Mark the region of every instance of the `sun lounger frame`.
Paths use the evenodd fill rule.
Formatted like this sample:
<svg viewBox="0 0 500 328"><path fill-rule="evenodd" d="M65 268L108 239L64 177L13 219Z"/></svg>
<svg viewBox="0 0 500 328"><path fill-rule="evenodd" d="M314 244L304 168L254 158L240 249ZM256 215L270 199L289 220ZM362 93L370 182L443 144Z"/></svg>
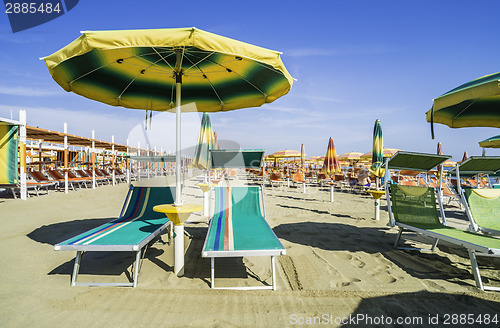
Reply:
<svg viewBox="0 0 500 328"><path fill-rule="evenodd" d="M485 285L482 281L477 260L477 256L490 257L500 257L500 248L492 248L455 238L449 236L413 226L395 221L392 211L391 198L388 181L390 181L390 168L403 169L409 169L425 171L429 171L432 167L421 168L412 166L408 167L390 167L390 159L385 164L386 171L385 182L385 188L388 206L390 221L391 226L398 226L399 232L394 247L398 249L407 249L425 251L434 251L440 239L452 244L466 248L471 262L472 271L477 287L484 291L500 291L500 287ZM408 248L398 246L404 229L405 229L436 239L430 249ZM441 197L439 192L434 192L437 196L439 207L438 213L440 213L442 220L445 220L444 209L443 209ZM425 156L432 157L437 155L404 152L400 152L403 156L408 154L411 156ZM443 169L441 165L440 177L443 173ZM489 237L483 236L484 239ZM447 159L443 158L443 162Z"/></svg>
<svg viewBox="0 0 500 328"><path fill-rule="evenodd" d="M275 257L279 255L285 255L286 251L284 247L280 249L244 250L224 250L210 251L206 250L207 243L210 235L211 229L215 229L213 224L216 220L210 220L208 230L202 250L202 258L211 258L211 288L214 289L247 290L276 290ZM270 286L265 286L225 287L215 287L215 258L225 257L223 258L234 257L250 257L253 256L271 256L272 281ZM262 209L261 211L262 217L266 223L267 227L272 233L274 237L281 244L269 225L266 220L264 196L262 186L254 187L254 188L258 188L259 192ZM212 188L210 192L212 195ZM210 198L212 198L211 194Z"/></svg>
<svg viewBox="0 0 500 328"><path fill-rule="evenodd" d="M72 245L58 244L53 247L57 251L76 251L75 261L71 281L71 286L108 286L135 287L137 286L138 276L142 261L142 255L145 254L148 245L156 238L168 229L172 230L172 222L168 220L164 224L144 238L139 243L132 245L122 245L118 244L108 245ZM77 282L82 257L85 252L92 252L102 251L135 252L135 261L133 267L133 278L132 282L105 283L85 282ZM108 224L118 220L123 216L132 194L133 187L131 184L127 193L126 199L122 208L119 218L109 222Z"/></svg>

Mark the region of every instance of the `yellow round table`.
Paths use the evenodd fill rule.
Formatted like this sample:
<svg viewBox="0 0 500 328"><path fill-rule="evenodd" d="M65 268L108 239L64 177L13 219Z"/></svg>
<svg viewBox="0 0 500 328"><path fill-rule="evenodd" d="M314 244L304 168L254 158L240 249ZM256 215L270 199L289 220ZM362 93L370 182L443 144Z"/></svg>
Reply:
<svg viewBox="0 0 500 328"><path fill-rule="evenodd" d="M189 217L191 213L202 210L203 206L195 204L186 204L179 206L175 206L172 204L163 204L161 205L157 205L153 207L153 211L165 213L165 214L174 225L174 273L179 277L184 274L184 223Z"/></svg>
<svg viewBox="0 0 500 328"><path fill-rule="evenodd" d="M379 200L385 193L385 191L383 190L368 190L368 193L370 193L374 199L375 201L375 213L374 215L376 220L379 220L380 218L380 204Z"/></svg>

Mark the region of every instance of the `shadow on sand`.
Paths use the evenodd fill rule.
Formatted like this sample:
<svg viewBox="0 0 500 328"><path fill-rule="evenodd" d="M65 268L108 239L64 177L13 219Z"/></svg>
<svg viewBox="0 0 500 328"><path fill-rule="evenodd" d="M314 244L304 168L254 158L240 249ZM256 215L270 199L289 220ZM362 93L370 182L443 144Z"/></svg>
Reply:
<svg viewBox="0 0 500 328"><path fill-rule="evenodd" d="M336 223L310 222L299 222L301 223L280 224L273 229L277 236L290 242L331 251L364 252L370 254L381 254L386 258L414 277L422 279L440 279L463 285L470 286L470 284L462 280L472 280L473 286L475 286L471 270L469 257L465 248L458 248L443 241L438 244L438 249L443 252L460 257L460 261L452 261L447 255L440 252L431 253L414 250L398 250L393 247L396 236L389 228L375 227L358 227L351 225ZM482 272L483 279L487 284L500 285L500 279L495 268L495 259L489 258L480 258L481 269L487 269ZM426 247L432 243L433 239L412 233L404 232L402 240L407 244L418 247Z"/></svg>

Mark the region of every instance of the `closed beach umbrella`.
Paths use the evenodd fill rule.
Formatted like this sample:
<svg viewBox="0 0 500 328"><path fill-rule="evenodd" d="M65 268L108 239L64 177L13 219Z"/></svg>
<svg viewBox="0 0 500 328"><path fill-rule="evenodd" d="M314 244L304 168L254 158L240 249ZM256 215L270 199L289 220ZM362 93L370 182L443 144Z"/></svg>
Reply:
<svg viewBox="0 0 500 328"><path fill-rule="evenodd" d="M476 79L466 83L434 99L433 106L426 114L427 122L431 122L431 127L432 137L434 138L433 124L436 123L444 124L452 128L471 127L500 127L500 72Z"/></svg>
<svg viewBox="0 0 500 328"><path fill-rule="evenodd" d="M463 155L463 157L461 161L462 162L468 159L469 157L468 153L466 150Z"/></svg>
<svg viewBox="0 0 500 328"><path fill-rule="evenodd" d="M260 106L271 102L288 93L294 81L281 61L280 53L193 28L102 31L86 31L77 39L62 49L44 59L52 77L63 89L110 105L136 109L160 111L171 111L176 113L176 205L182 205L181 195L180 164L181 155L180 124L181 111L213 112Z"/></svg>
<svg viewBox="0 0 500 328"><path fill-rule="evenodd" d="M205 112L202 117L201 125L197 143L195 150L193 161L193 165L198 168L204 170L209 169L209 154L210 150L214 148L214 134L212 130L209 114Z"/></svg>
<svg viewBox="0 0 500 328"><path fill-rule="evenodd" d="M326 174L336 174L341 172L341 168L334 144L333 139L330 137L325 158L323 164L322 172Z"/></svg>
<svg viewBox="0 0 500 328"><path fill-rule="evenodd" d="M218 137L217 132L215 132L213 133L214 143L214 148L215 150L219 150L220 148L220 147L218 143Z"/></svg>
<svg viewBox="0 0 500 328"><path fill-rule="evenodd" d="M437 147L437 155L443 155L442 145L441 142L438 142ZM440 174L441 170L441 164L437 166L437 171L438 175Z"/></svg>
<svg viewBox="0 0 500 328"><path fill-rule="evenodd" d="M304 169L305 167L305 157L306 157L304 144L302 144L301 147L301 168Z"/></svg>
<svg viewBox="0 0 500 328"><path fill-rule="evenodd" d="M384 174L385 170L382 168L383 162L383 140L381 124L379 120L376 120L374 127L373 138L372 164L369 170L375 177L381 178Z"/></svg>
<svg viewBox="0 0 500 328"><path fill-rule="evenodd" d="M498 136L491 137L482 141L479 142L479 146L483 148L500 148L500 135L496 135Z"/></svg>

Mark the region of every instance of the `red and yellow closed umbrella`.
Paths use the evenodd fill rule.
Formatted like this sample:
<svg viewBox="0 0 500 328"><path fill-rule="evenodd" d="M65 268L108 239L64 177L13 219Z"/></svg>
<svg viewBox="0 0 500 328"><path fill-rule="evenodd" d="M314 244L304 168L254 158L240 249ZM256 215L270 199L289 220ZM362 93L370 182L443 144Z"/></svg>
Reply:
<svg viewBox="0 0 500 328"><path fill-rule="evenodd" d="M341 172L341 168L334 144L333 139L330 137L326 154L323 165L322 172L326 174L336 174Z"/></svg>

